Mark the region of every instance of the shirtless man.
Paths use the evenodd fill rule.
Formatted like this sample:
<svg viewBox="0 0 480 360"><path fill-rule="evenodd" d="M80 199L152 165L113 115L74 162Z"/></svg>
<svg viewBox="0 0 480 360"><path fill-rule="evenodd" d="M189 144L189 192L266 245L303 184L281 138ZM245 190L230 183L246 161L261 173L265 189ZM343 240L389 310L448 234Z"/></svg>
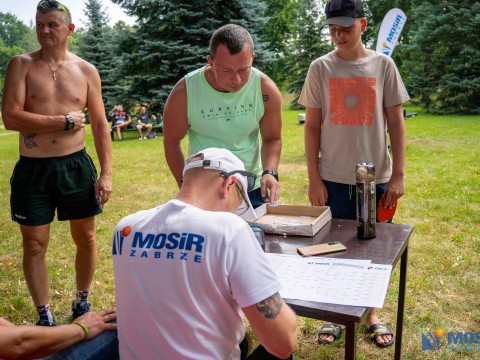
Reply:
<svg viewBox="0 0 480 360"><path fill-rule="evenodd" d="M50 225L56 209L60 221L69 219L71 233L77 248L75 265L77 293L72 305L72 314L74 318L89 311L88 293L97 263L97 254L94 216L102 212L102 205L108 201L111 193L111 150L110 131L104 112L104 106L101 95L101 81L96 68L67 50L68 38L75 29L69 10L58 1L42 0L37 4L36 23L36 34L41 50L13 57L8 66L5 81L2 108L3 121L6 129L19 132L19 143L20 159L15 167L11 182L11 209L12 219L19 223L23 241L23 267L27 284L40 318L36 325L51 326L56 324L49 305L48 288L48 274L45 256L49 240ZM85 108L88 109L95 146L101 169L99 178L92 160L85 152Z"/></svg>

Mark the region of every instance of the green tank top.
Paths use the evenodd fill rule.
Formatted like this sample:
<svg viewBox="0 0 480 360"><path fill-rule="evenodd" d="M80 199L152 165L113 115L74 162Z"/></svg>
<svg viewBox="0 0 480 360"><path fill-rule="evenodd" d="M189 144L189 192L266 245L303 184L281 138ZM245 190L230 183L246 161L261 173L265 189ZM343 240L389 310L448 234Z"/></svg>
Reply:
<svg viewBox="0 0 480 360"><path fill-rule="evenodd" d="M261 174L263 170L261 164L259 130L259 123L264 114L264 107L261 89L261 72L253 67L248 81L238 92L230 93L219 92L212 88L205 77L204 71L205 67L185 75L188 107L189 140L188 155L196 153L206 148L214 147L228 149L242 160L246 170L256 174L257 178L255 188L260 187Z"/></svg>

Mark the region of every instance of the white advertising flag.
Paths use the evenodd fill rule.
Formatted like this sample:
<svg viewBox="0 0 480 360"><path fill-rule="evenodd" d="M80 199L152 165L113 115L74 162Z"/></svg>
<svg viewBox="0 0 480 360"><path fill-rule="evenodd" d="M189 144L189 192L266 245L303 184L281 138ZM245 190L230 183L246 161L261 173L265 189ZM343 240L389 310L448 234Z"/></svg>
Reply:
<svg viewBox="0 0 480 360"><path fill-rule="evenodd" d="M407 19L405 13L401 10L397 8L393 8L386 14L382 22L379 32L376 45L376 51L384 54L388 56L391 56L402 31L404 25Z"/></svg>

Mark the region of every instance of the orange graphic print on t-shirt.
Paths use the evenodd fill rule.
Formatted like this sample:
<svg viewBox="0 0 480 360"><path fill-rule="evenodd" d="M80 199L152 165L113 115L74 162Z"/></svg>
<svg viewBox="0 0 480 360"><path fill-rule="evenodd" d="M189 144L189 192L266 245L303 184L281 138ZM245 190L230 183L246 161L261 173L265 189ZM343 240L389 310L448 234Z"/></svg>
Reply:
<svg viewBox="0 0 480 360"><path fill-rule="evenodd" d="M376 91L375 92L376 78L329 78L330 92L330 110L331 116L330 121L337 125L364 126L369 126L373 125L374 119Z"/></svg>

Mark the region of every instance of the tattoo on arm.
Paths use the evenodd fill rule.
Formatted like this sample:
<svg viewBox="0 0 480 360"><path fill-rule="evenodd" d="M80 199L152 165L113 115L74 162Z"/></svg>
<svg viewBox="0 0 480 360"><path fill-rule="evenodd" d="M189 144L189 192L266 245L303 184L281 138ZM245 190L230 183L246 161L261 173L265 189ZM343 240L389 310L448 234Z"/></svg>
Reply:
<svg viewBox="0 0 480 360"><path fill-rule="evenodd" d="M269 100L269 95L267 94L263 94L262 97L264 102L270 101Z"/></svg>
<svg viewBox="0 0 480 360"><path fill-rule="evenodd" d="M278 292L276 293L270 297L256 304L256 309L263 314L265 318L270 319L275 319L280 312L281 308L283 304L283 300L280 296Z"/></svg>
<svg viewBox="0 0 480 360"><path fill-rule="evenodd" d="M26 148L31 149L35 147L38 147L38 145L35 141L36 134L34 133L27 134L23 133L22 134L22 135L24 139L24 143L26 147Z"/></svg>

